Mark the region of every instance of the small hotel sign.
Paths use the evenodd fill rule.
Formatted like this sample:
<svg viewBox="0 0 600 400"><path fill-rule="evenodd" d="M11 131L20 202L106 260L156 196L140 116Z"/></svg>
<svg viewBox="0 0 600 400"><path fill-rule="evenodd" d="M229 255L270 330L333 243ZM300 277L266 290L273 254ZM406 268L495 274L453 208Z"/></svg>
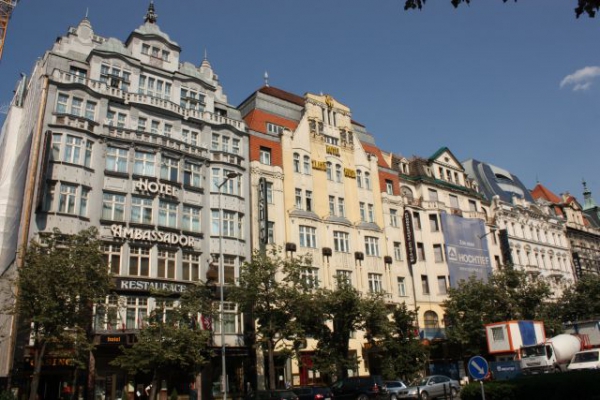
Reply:
<svg viewBox="0 0 600 400"><path fill-rule="evenodd" d="M135 189L140 192L148 192L152 194L161 194L176 197L178 194L178 188L167 184L153 181L149 181L148 179L139 179L135 184Z"/></svg>

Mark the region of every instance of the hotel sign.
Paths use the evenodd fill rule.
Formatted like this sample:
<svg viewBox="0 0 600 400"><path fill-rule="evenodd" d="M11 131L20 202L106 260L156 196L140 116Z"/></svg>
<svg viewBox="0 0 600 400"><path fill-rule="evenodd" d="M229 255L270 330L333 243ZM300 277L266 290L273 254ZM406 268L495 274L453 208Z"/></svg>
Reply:
<svg viewBox="0 0 600 400"><path fill-rule="evenodd" d="M404 213L403 220L405 241L405 245L407 257L409 264L415 264L417 261L416 248L414 238L413 219L411 211L406 210Z"/></svg>
<svg viewBox="0 0 600 400"><path fill-rule="evenodd" d="M193 237L170 232L165 232L154 230L126 227L121 225L113 224L111 230L113 237L118 238L161 243L175 245L179 245L185 247L193 247L195 243L195 238Z"/></svg>
<svg viewBox="0 0 600 400"><path fill-rule="evenodd" d="M148 192L152 194L160 194L174 197L178 196L178 188L174 186L168 184L147 180L149 179L139 179L135 184L135 190L142 192Z"/></svg>
<svg viewBox="0 0 600 400"><path fill-rule="evenodd" d="M316 170L320 170L325 171L326 169L326 162L324 161L320 161L312 160L312 168Z"/></svg>
<svg viewBox="0 0 600 400"><path fill-rule="evenodd" d="M259 214L259 236L260 242L263 246L268 243L268 212L267 189L267 183L265 178L260 178L259 181L258 206Z"/></svg>
<svg viewBox="0 0 600 400"><path fill-rule="evenodd" d="M350 178L356 178L356 171L352 169L346 168L344 168L344 176Z"/></svg>
<svg viewBox="0 0 600 400"><path fill-rule="evenodd" d="M340 156L340 149L337 147L329 145L327 145L326 148L326 153L331 155Z"/></svg>

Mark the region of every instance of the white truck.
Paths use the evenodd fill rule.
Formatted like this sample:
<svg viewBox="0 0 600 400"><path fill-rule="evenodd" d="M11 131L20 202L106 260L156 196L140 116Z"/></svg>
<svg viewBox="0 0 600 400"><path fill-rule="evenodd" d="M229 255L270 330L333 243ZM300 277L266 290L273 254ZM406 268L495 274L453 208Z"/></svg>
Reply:
<svg viewBox="0 0 600 400"><path fill-rule="evenodd" d="M560 334L542 343L535 345L521 347L521 370L523 374L530 374L554 372L563 372L567 370L567 366L575 353L585 349L585 342L581 337L568 334Z"/></svg>

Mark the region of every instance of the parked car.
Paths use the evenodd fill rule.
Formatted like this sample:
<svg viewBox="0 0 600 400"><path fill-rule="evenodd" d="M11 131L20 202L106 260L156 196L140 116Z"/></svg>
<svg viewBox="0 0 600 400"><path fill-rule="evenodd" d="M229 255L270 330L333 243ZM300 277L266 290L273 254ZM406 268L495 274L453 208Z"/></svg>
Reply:
<svg viewBox="0 0 600 400"><path fill-rule="evenodd" d="M407 388L407 386L403 381L399 380L395 380L393 381L385 381L385 384L389 393L390 397L391 400L395 400L397 399L397 395L400 390L403 389Z"/></svg>
<svg viewBox="0 0 600 400"><path fill-rule="evenodd" d="M588 369L596 369L600 368L600 349L592 349L578 352L573 356L570 363L567 368L568 372L569 371Z"/></svg>
<svg viewBox="0 0 600 400"><path fill-rule="evenodd" d="M372 376L350 377L336 381L331 387L335 400L388 400L389 396L386 386L381 376L373 375Z"/></svg>
<svg viewBox="0 0 600 400"><path fill-rule="evenodd" d="M298 396L298 400L332 400L333 394L331 388L324 386L302 386L300 387L292 387L291 390Z"/></svg>
<svg viewBox="0 0 600 400"><path fill-rule="evenodd" d="M414 382L408 387L399 391L397 395L397 399L419 399L419 392L420 394L420 400L427 400L434 399L439 397L443 398L445 393L448 397L451 396L455 400L460 390L459 382L442 375L433 375L425 377Z"/></svg>
<svg viewBox="0 0 600 400"><path fill-rule="evenodd" d="M287 389L283 390L258 390L251 393L245 398L248 400L298 400L298 396L291 390Z"/></svg>

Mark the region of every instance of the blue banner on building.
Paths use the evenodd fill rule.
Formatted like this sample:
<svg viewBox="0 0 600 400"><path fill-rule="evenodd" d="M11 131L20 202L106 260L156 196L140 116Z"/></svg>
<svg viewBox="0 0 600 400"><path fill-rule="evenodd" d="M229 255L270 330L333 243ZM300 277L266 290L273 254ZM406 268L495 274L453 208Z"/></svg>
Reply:
<svg viewBox="0 0 600 400"><path fill-rule="evenodd" d="M444 235L446 251L446 257L449 270L450 280L451 286L456 287L459 280L468 280L471 275L486 282L491 271L491 265L484 222L478 219L472 219L464 218L459 216L442 213L441 217Z"/></svg>

